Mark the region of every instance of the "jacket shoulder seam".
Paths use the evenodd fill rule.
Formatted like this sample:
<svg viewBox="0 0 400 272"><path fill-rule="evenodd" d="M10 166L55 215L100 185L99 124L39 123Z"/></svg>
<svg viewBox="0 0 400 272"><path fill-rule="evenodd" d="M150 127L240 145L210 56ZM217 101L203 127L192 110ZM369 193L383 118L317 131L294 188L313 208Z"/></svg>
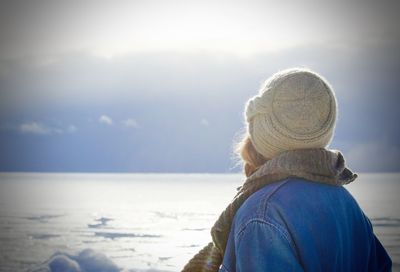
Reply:
<svg viewBox="0 0 400 272"><path fill-rule="evenodd" d="M255 218L257 219L251 219L245 223L242 227L238 232L236 236L237 243L238 247L241 241L241 237L242 235L248 226L252 224L261 223L259 224L270 226L271 228L276 230L288 243L292 249L293 250L295 250L294 244L292 240L290 239L288 234L284 229L284 228L278 225L266 220Z"/></svg>
<svg viewBox="0 0 400 272"><path fill-rule="evenodd" d="M254 214L251 218L246 221L241 221L237 222L237 229L239 230L237 233L246 226L249 221L249 220L256 219L265 220L265 215L267 211L267 204L271 197L285 184L290 180L286 179L281 181L283 182L277 186L271 191L266 194L265 193L261 199L260 198L259 204L257 204L254 210Z"/></svg>
<svg viewBox="0 0 400 272"><path fill-rule="evenodd" d="M262 213L264 217L267 214L269 206L269 202L274 195L278 192L281 187L286 184L290 181L290 178L287 178L269 194L262 203L263 210L262 208L263 213Z"/></svg>

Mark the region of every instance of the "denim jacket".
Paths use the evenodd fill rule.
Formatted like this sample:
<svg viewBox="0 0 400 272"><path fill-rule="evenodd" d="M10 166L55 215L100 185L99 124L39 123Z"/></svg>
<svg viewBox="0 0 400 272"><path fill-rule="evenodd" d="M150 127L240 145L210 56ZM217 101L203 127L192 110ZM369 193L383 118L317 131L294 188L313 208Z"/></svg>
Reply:
<svg viewBox="0 0 400 272"><path fill-rule="evenodd" d="M392 262L387 253L373 232L372 225L348 191L343 186L335 186L313 182L297 178L290 178L285 180L267 185L255 193L246 200L236 213L231 229L222 265L219 271L253 271L391 271Z"/></svg>

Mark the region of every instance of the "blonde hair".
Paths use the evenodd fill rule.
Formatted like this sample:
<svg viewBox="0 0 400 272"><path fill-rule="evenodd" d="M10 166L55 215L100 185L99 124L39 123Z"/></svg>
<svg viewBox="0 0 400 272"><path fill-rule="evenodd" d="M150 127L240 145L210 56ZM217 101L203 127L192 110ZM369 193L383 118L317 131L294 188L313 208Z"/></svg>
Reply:
<svg viewBox="0 0 400 272"><path fill-rule="evenodd" d="M267 159L263 157L260 153L256 151L248 133L245 133L236 145L235 150L235 152L240 159L242 160L243 166L243 170L246 176L247 177L248 177L254 173L257 169L267 161Z"/></svg>

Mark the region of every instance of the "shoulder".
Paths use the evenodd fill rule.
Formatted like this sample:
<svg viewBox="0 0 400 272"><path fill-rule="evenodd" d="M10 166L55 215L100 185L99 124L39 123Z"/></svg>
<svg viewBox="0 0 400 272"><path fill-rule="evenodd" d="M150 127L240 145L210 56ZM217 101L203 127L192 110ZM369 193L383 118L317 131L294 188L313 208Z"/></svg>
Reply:
<svg viewBox="0 0 400 272"><path fill-rule="evenodd" d="M285 220L290 220L291 215L297 216L299 209L304 210L303 215L307 214L308 209L311 213L314 208L319 209L325 205L327 207L331 206L333 202L344 202L342 205L349 206L347 202L350 202L358 208L358 205L344 187L340 186L334 186L293 177L277 182L272 183L265 186L256 192L247 199L238 210L234 219L235 230L236 234L239 232L250 222L258 221L267 222L282 229L286 224Z"/></svg>
<svg viewBox="0 0 400 272"><path fill-rule="evenodd" d="M235 223L243 223L252 219L258 219L260 220L265 219L265 211L269 202L273 199L274 195L278 193L280 189L286 185L291 179L288 179L272 183L265 186L248 197L238 210L235 216Z"/></svg>

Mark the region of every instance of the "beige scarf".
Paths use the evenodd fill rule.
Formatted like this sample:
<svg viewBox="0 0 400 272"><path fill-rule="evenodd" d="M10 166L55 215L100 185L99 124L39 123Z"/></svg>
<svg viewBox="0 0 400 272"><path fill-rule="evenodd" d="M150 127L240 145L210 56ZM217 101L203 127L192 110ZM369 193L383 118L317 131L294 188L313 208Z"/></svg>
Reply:
<svg viewBox="0 0 400 272"><path fill-rule="evenodd" d="M183 268L182 272L205 272L218 271L222 262L232 222L236 212L248 197L261 188L268 184L286 179L290 177L296 177L305 179L316 182L340 186L350 183L356 179L358 176L345 166L345 161L342 154L338 151L334 151L323 149L303 149L287 151L269 160L247 179L242 186L238 188L238 192L231 202L223 212L215 223L211 230L212 241L195 255Z"/></svg>

